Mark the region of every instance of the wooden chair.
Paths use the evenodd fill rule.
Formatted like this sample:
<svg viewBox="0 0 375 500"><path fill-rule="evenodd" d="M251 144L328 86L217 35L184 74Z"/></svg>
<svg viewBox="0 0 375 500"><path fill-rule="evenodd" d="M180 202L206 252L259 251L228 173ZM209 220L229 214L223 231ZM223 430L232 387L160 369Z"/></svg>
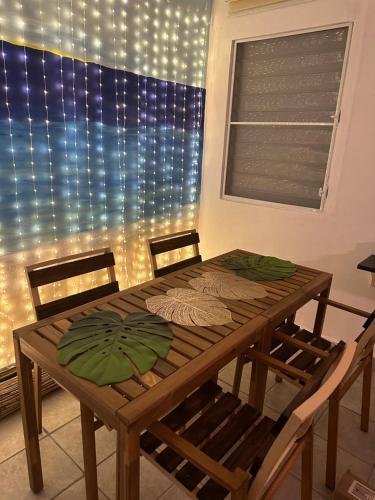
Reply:
<svg viewBox="0 0 375 500"><path fill-rule="evenodd" d="M223 393L221 388L212 381L208 381L165 417L151 425L148 431L141 436L142 453L192 497L202 500L223 499L230 493L232 499L239 500L271 499L281 483L297 459L302 453L302 500L312 499L312 442L313 438L312 425L314 415L337 388L352 365L356 347L354 341L345 346L344 342L335 347L330 354L319 363L319 367L276 422L266 416L262 416L255 408L241 402L237 397L230 393Z"/></svg>
<svg viewBox="0 0 375 500"><path fill-rule="evenodd" d="M116 277L114 268L115 264L114 256L109 248L106 248L33 264L26 267L26 272L31 294L33 304L37 320L44 319L78 306L119 291L119 287ZM107 268L109 283L72 295L43 304L41 302L39 291L39 287L62 280L74 277L91 272ZM34 367L34 383L36 410L39 432L42 432L42 371L36 364Z"/></svg>
<svg viewBox="0 0 375 500"><path fill-rule="evenodd" d="M349 374L345 377L329 400L326 477L326 486L330 489L335 489L338 437L339 413L339 402L362 372L363 374L361 420L360 429L368 433L369 425L371 392L373 349L375 342L375 311L370 313L327 299L317 299L318 301L353 314L365 317L364 331L356 338L356 352L353 366ZM271 348L271 358L267 362L271 369L275 371L279 379L285 379L298 386L303 386L313 374L319 360L327 358L332 347L333 343L321 337L317 337L307 330L301 329L296 325L291 323L285 323L273 332L273 340ZM238 359L234 380L233 393L238 395L242 372L244 364L255 359L262 360L262 355L251 348Z"/></svg>
<svg viewBox="0 0 375 500"><path fill-rule="evenodd" d="M185 231L154 238L147 240L153 273L155 278L160 277L188 266L202 262L202 258L199 252L199 235L195 229ZM183 248L189 246L193 246L194 256L164 267L159 268L157 264L157 255L158 255L174 250Z"/></svg>

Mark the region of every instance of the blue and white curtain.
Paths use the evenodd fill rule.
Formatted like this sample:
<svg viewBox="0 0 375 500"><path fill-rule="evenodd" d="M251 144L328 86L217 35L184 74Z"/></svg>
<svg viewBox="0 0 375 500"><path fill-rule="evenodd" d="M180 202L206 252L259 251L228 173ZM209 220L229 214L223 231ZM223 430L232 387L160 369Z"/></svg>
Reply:
<svg viewBox="0 0 375 500"><path fill-rule="evenodd" d="M145 243L146 238L192 227L196 222L199 199L205 93L204 83L210 4L209 0L156 0L142 1L124 0L88 1L6 0L0 4L0 142L0 353L0 369L12 363L11 328L34 319L23 268L26 264L109 245L114 250L117 264L116 272L123 288L151 278ZM61 283L44 290L44 299L50 299L78 291L97 283L102 278L87 276L67 284Z"/></svg>

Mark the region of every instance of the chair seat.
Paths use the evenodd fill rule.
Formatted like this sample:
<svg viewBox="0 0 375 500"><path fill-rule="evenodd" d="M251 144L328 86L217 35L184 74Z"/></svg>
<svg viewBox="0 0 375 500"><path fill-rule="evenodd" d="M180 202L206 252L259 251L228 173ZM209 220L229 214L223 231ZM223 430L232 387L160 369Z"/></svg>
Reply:
<svg viewBox="0 0 375 500"><path fill-rule="evenodd" d="M272 341L270 355L275 359L309 374L313 374L321 358L318 354L301 349L297 346L284 342L274 335ZM284 324L275 331L288 335L291 339L295 339L323 351L328 353L335 344L302 328L294 324ZM299 384L304 383L304 381L294 378ZM290 374L287 378L293 378Z"/></svg>
<svg viewBox="0 0 375 500"><path fill-rule="evenodd" d="M271 419L262 415L255 409L230 393L223 393L222 388L210 381L201 387L160 421L165 425L213 459L225 466L228 470L233 471L238 467L248 472L259 458L272 444L274 437L270 431L276 423ZM202 500L224 499L229 492L220 485L150 433L146 432L141 437L141 446L142 452L171 475L198 498Z"/></svg>

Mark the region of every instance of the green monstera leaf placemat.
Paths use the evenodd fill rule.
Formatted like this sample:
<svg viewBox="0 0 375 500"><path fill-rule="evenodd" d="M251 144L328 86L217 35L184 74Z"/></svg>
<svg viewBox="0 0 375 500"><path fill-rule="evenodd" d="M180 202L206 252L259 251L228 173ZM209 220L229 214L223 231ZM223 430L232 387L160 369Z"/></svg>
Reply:
<svg viewBox="0 0 375 500"><path fill-rule="evenodd" d="M58 347L59 352L58 359L59 363L64 366L68 365L69 369L73 374L91 381L100 386L123 381L130 378L135 372L135 367L141 375L150 370L154 365L159 357L164 359L168 353L173 335L167 321L159 316L147 312L133 313L129 314L124 320L117 312L106 311L92 314L73 323L66 334L61 338Z"/></svg>
<svg viewBox="0 0 375 500"><path fill-rule="evenodd" d="M220 264L229 269L235 270L239 276L252 280L276 280L291 277L297 271L297 266L291 262L274 257L268 256L259 256L246 255L242 256L236 256L225 259Z"/></svg>

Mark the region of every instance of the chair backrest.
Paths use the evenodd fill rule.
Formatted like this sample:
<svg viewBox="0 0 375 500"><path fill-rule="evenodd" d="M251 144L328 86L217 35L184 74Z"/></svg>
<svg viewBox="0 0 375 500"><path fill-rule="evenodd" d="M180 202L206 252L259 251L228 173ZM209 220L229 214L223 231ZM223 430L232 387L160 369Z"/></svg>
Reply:
<svg viewBox="0 0 375 500"><path fill-rule="evenodd" d="M101 249L34 264L26 267L26 272L30 289L37 320L43 319L119 291L119 287L114 270L115 262L114 256L109 248ZM109 283L75 294L42 304L38 287L91 272L100 270L107 269Z"/></svg>
<svg viewBox="0 0 375 500"><path fill-rule="evenodd" d="M195 229L189 230L154 238L147 240L153 273L155 278L165 275L191 265L202 262L202 258L199 252L199 234ZM183 248L191 245L193 248L194 256L163 267L159 268L157 264L157 255Z"/></svg>
<svg viewBox="0 0 375 500"><path fill-rule="evenodd" d="M287 462L296 447L299 440L306 434L312 423L315 414L336 389L352 366L356 350L356 342L351 341L346 345L341 343L333 349L329 357L322 360L317 371L301 390L280 417L271 432L276 436L273 442L265 456L258 465L258 470L251 471L255 476L248 492L248 499L255 500L261 498L271 485L278 473Z"/></svg>
<svg viewBox="0 0 375 500"><path fill-rule="evenodd" d="M364 329L359 336L355 339L357 344L356 352L351 369L348 373L343 381L343 385L350 378L352 374L360 365L366 356L372 355L372 351L375 344L375 310L371 313L349 305L332 300L319 297L316 297L315 300L334 308L348 312L348 313L366 318L366 320L363 326Z"/></svg>
<svg viewBox="0 0 375 500"><path fill-rule="evenodd" d="M373 311L369 318L366 321L363 326L365 330L357 337L356 341L357 345L355 357L353 364L355 368L369 352L373 349L375 342L375 311Z"/></svg>

